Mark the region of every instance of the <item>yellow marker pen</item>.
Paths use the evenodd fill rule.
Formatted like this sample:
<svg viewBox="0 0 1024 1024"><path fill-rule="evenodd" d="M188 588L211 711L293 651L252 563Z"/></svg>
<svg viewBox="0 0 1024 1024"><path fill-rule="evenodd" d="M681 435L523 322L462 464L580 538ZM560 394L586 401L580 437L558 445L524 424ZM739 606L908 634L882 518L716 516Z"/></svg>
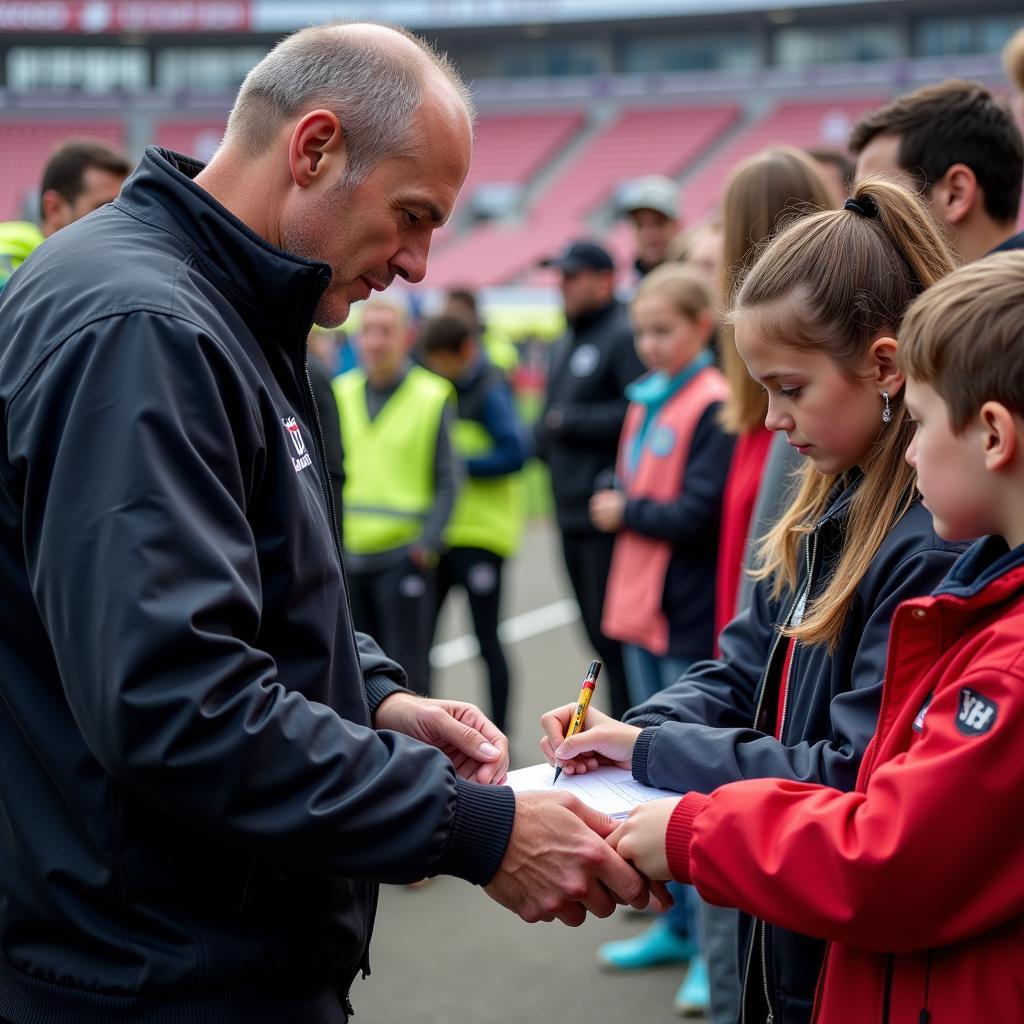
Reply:
<svg viewBox="0 0 1024 1024"><path fill-rule="evenodd" d="M564 738L567 739L583 729L588 708L591 701L602 666L601 661L593 660L590 665L582 686L574 714ZM552 786L556 783L562 771L562 766L557 766Z"/></svg>

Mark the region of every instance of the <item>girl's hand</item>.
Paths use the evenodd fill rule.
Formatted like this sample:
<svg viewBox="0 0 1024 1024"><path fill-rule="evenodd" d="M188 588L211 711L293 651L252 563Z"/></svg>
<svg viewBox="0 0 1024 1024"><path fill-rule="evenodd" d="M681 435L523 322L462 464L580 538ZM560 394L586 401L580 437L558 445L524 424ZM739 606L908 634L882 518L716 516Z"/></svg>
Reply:
<svg viewBox="0 0 1024 1024"><path fill-rule="evenodd" d="M675 798L664 798L641 804L634 808L629 817L607 838L607 842L615 849L623 859L632 862L641 873L653 881L667 881L671 879L666 850L666 838L669 821L679 801Z"/></svg>
<svg viewBox="0 0 1024 1024"><path fill-rule="evenodd" d="M592 707L588 712L584 729L568 740L563 739L577 706L573 703L555 709L542 716L541 723L545 735L541 742L541 750L551 765L561 764L566 775L581 774L603 765L613 765L627 770L631 768L632 752L641 729L619 722Z"/></svg>
<svg viewBox="0 0 1024 1024"><path fill-rule="evenodd" d="M623 526L626 501L626 496L620 491L613 489L606 489L595 492L590 499L589 512L591 520L596 528L603 532L611 533L619 531Z"/></svg>

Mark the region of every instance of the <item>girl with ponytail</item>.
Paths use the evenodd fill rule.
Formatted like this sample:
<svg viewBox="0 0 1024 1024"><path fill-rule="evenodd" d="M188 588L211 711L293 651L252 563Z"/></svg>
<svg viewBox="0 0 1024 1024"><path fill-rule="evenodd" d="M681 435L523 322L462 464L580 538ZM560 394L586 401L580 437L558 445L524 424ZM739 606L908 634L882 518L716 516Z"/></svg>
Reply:
<svg viewBox="0 0 1024 1024"><path fill-rule="evenodd" d="M767 395L766 427L783 432L806 460L799 489L790 509L765 539L751 605L722 632L720 659L694 665L673 685L616 722L591 709L585 731L562 741L573 708L559 708L545 716L543 750L569 774L612 762L631 769L638 782L681 792L709 793L723 784L744 779L778 778L853 790L862 757L877 724L890 620L900 601L932 592L964 548L939 539L915 491L913 470L902 459L914 431L902 400L903 377L895 362L897 332L910 301L954 267L953 258L924 205L909 190L883 180L861 182L844 208L801 218L768 243L737 289L731 314L737 351ZM741 919L742 1020L759 1024L807 1024L824 949L822 942L746 917ZM665 799L624 825L609 839L631 857L646 849L663 852L693 824L673 816L682 803Z"/></svg>

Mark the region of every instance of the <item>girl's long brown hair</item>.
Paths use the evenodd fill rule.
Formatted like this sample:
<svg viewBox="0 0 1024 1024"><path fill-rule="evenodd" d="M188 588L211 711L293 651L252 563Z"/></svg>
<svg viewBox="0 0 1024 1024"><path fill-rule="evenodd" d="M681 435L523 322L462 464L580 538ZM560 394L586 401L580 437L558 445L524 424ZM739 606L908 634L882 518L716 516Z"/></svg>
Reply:
<svg viewBox="0 0 1024 1024"><path fill-rule="evenodd" d="M920 293L956 267L955 259L922 201L907 188L877 178L858 183L853 198L878 210L876 218L845 209L817 214L797 222L768 244L741 284L734 303L733 320L760 306L773 324L772 335L787 346L824 349L843 370L852 373L877 338L896 334L908 305ZM871 452L860 464L864 477L852 501L840 560L824 592L809 606L801 624L786 631L803 643L836 645L857 587L884 540L913 502L915 473L903 458L914 431L900 394L891 395L892 421L882 425ZM808 461L793 503L761 542L758 578L772 578L775 598L796 586L799 578L801 544L825 510L828 497L838 477L819 473Z"/></svg>
<svg viewBox="0 0 1024 1024"><path fill-rule="evenodd" d="M734 300L737 284L753 263L760 245L788 222L808 214L829 209L831 202L827 188L816 166L810 158L795 148L779 146L761 151L740 164L729 178L723 200L723 270L722 293L726 307ZM767 405L763 389L750 376L735 347L732 325L726 321L719 332L719 345L723 370L729 382L731 392L721 409L721 423L729 433L742 434L758 427L765 419Z"/></svg>

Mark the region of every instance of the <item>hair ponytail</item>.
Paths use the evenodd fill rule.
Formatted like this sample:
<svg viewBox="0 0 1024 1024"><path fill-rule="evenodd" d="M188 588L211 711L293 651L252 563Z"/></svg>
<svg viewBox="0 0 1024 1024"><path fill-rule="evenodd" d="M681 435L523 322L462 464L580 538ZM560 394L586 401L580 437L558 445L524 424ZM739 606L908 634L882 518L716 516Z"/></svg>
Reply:
<svg viewBox="0 0 1024 1024"><path fill-rule="evenodd" d="M766 247L738 290L732 319L751 308L772 305L778 327L777 336L793 346L823 349L843 368L851 370L861 362L873 341L889 332L895 338L908 305L917 295L955 268L955 260L923 202L905 187L880 179L869 179L858 184L847 208L814 215L792 225ZM865 476L852 501L840 560L826 589L809 607L801 623L788 632L804 643L836 645L858 585L889 532L910 507L914 497L915 472L903 458L914 432L900 394L891 395L892 421L880 427L875 447L861 465ZM810 462L803 469L799 490L792 504L761 542L758 578L772 578L776 597L798 583L802 537L812 532L837 478L818 472Z"/></svg>

